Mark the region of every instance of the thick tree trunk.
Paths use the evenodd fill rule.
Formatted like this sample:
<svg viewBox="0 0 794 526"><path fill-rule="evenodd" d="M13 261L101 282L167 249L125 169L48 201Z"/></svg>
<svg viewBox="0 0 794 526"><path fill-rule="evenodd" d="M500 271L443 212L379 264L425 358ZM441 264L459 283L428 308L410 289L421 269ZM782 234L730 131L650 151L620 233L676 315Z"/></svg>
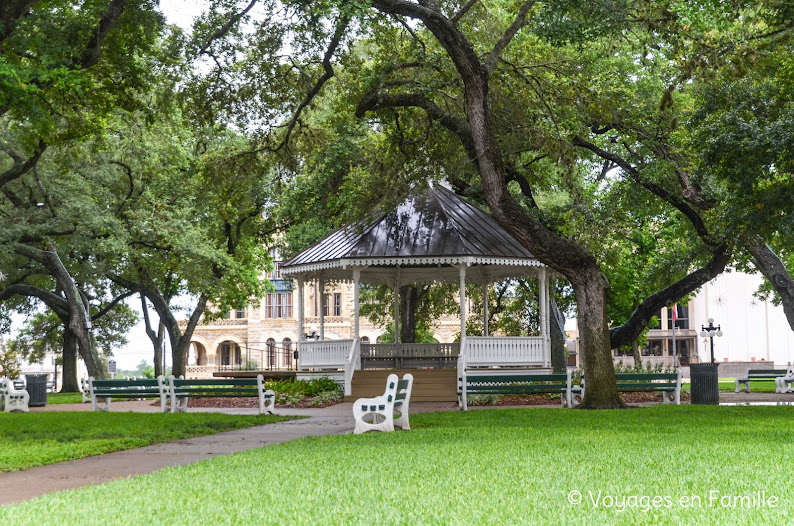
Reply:
<svg viewBox="0 0 794 526"><path fill-rule="evenodd" d="M552 368L554 373L565 373L567 366L566 345L566 336L564 328L564 318L553 298L551 299L551 321L550 325L551 351Z"/></svg>
<svg viewBox="0 0 794 526"><path fill-rule="evenodd" d="M606 295L607 285L606 278L598 269L590 269L590 271L582 275L580 280L572 282L576 294L578 311L578 328L586 382L585 396L579 407L583 409L600 409L625 407L617 391L613 358L611 350L606 310Z"/></svg>
<svg viewBox="0 0 794 526"><path fill-rule="evenodd" d="M70 392L68 393L80 392L80 387L77 372L77 339L69 328L65 326L63 334L62 371L62 382L60 392Z"/></svg>
<svg viewBox="0 0 794 526"><path fill-rule="evenodd" d="M783 263L774 251L759 237L753 237L745 241L745 246L753 258L753 262L771 284L779 296L787 319L790 326L794 331L794 286L791 276Z"/></svg>
<svg viewBox="0 0 794 526"><path fill-rule="evenodd" d="M415 343L417 338L417 322L416 313L421 294L420 293L421 286L417 285L407 285L400 288L400 337L399 341L402 343Z"/></svg>
<svg viewBox="0 0 794 526"><path fill-rule="evenodd" d="M165 369L163 361L165 330L164 324L160 323L155 338L152 342L154 347L154 353L153 353L155 377L158 377L165 374Z"/></svg>

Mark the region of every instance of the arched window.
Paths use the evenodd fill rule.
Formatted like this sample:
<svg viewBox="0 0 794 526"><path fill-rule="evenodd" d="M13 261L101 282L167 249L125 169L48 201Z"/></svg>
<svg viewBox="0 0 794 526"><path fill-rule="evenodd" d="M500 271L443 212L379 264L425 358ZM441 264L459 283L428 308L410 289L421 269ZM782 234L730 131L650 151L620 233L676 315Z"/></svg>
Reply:
<svg viewBox="0 0 794 526"><path fill-rule="evenodd" d="M287 366L291 365L292 353L292 340L289 338L285 338L282 343L283 347L283 352L282 365Z"/></svg>
<svg viewBox="0 0 794 526"><path fill-rule="evenodd" d="M240 365L242 362L242 358L239 345L232 341L227 340L220 344L221 365L227 366L234 365Z"/></svg>
<svg viewBox="0 0 794 526"><path fill-rule="evenodd" d="M266 363L268 368L273 368L276 364L276 349L275 347L276 343L274 338L268 338L266 342L267 352L267 361Z"/></svg>
<svg viewBox="0 0 794 526"><path fill-rule="evenodd" d="M367 336L362 336L361 339L361 343L369 343L370 341L369 337Z"/></svg>

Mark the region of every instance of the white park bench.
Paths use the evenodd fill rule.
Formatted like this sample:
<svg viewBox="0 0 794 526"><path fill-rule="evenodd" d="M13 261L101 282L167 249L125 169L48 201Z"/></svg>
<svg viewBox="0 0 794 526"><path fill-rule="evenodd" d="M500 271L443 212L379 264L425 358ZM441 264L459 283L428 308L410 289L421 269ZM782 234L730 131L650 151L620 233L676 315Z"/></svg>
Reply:
<svg viewBox="0 0 794 526"><path fill-rule="evenodd" d="M792 383L794 383L794 367L789 367L784 375L775 377L776 393L789 393L794 392L794 388L792 387Z"/></svg>
<svg viewBox="0 0 794 526"><path fill-rule="evenodd" d="M354 434L359 434L369 431L394 431L395 425L409 431L409 405L413 382L413 377L410 373L405 375L401 381L396 374L391 374L387 377L385 394L372 398L363 398L356 400L353 406L355 425ZM400 414L399 418L394 418L395 411Z"/></svg>
<svg viewBox="0 0 794 526"><path fill-rule="evenodd" d="M746 375L735 378L735 392L746 391L744 392L750 393L750 382L755 381L775 381L776 387L778 384L777 378L780 377L788 376L792 369L748 369Z"/></svg>
<svg viewBox="0 0 794 526"><path fill-rule="evenodd" d="M274 414L276 394L273 390L266 390L263 375L259 374L256 378L227 378L193 379L176 378L171 375L167 382L160 376L160 388L165 391L171 402L171 413L186 412L190 398L258 397L258 404L259 414Z"/></svg>
<svg viewBox="0 0 794 526"><path fill-rule="evenodd" d="M13 380L4 377L0 379L0 404L5 412L28 412L29 393L24 389L19 389L15 387Z"/></svg>

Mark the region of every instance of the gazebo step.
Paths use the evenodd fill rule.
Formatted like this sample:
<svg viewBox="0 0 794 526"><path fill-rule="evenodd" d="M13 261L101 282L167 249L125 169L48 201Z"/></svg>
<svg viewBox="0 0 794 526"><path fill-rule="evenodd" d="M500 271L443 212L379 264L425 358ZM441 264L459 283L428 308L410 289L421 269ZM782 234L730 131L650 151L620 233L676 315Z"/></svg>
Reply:
<svg viewBox="0 0 794 526"><path fill-rule="evenodd" d="M409 373L414 376L414 380L411 397L411 401L457 401L457 371L453 369L402 369L400 370L359 370L354 373L352 384L352 395L345 397L345 401L354 401L359 398L377 396L383 394L388 374L397 374L401 379L404 374Z"/></svg>

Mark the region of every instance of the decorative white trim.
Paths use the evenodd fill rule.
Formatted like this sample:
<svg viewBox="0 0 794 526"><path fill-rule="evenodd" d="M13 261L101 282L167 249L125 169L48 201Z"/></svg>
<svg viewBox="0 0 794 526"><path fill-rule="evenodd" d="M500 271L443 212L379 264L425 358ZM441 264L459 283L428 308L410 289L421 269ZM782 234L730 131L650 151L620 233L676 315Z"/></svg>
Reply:
<svg viewBox="0 0 794 526"><path fill-rule="evenodd" d="M350 267L378 267L409 266L421 266L444 265L454 266L463 265L469 266L476 265L490 265L528 267L546 267L537 259L490 257L482 256L440 256L438 257L416 257L374 258L354 259L344 258L288 267L281 267L282 275L288 275L315 272L328 269L346 269Z"/></svg>

